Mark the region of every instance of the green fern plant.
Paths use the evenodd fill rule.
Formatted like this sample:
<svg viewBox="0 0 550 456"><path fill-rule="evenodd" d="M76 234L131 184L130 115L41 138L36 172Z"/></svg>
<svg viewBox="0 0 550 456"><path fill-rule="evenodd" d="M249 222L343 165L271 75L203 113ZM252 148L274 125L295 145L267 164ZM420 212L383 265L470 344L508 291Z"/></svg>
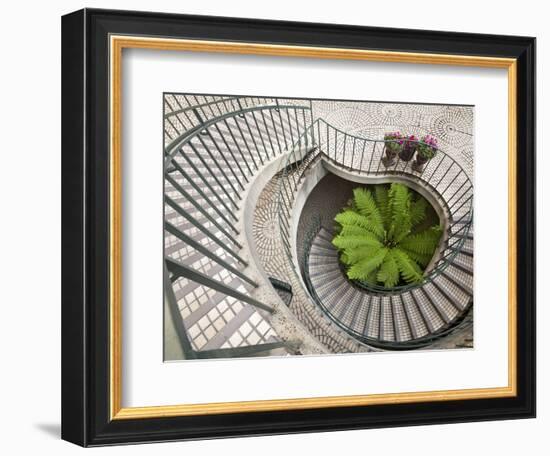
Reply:
<svg viewBox="0 0 550 456"><path fill-rule="evenodd" d="M428 204L424 198L411 192L407 186L397 183L389 185L376 185L373 192L364 188L355 188L350 206L346 208L335 217L337 224L337 234L331 243L340 251L340 260L344 265L349 279L391 288L401 283L415 283L423 281L423 272L431 259L442 235L442 228L438 225L424 229Z"/></svg>

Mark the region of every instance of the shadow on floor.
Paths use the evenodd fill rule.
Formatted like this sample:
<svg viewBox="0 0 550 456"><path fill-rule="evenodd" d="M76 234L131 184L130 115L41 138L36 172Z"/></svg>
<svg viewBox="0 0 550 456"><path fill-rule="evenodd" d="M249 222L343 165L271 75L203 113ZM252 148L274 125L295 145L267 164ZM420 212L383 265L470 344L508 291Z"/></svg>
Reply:
<svg viewBox="0 0 550 456"><path fill-rule="evenodd" d="M59 439L61 435L61 427L59 423L35 423L35 428L50 436L54 438Z"/></svg>

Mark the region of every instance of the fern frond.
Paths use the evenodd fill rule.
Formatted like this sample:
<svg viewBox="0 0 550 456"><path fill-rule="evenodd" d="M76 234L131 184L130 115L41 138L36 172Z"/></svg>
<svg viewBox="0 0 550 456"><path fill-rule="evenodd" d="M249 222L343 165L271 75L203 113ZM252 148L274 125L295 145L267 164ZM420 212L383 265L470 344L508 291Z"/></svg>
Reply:
<svg viewBox="0 0 550 456"><path fill-rule="evenodd" d="M399 246L422 255L432 254L437 246L441 237L442 230L439 226L435 226L413 235L409 235L402 239Z"/></svg>
<svg viewBox="0 0 550 456"><path fill-rule="evenodd" d="M410 210L411 222L413 227L421 223L425 219L426 215L427 201L422 196L416 200L412 202L410 206Z"/></svg>
<svg viewBox="0 0 550 456"><path fill-rule="evenodd" d="M410 200L411 198L408 187L402 184L396 183L392 183L389 192L389 200L391 211L391 226L389 232L389 237L396 243L397 243L411 232L412 226L410 211Z"/></svg>
<svg viewBox="0 0 550 456"><path fill-rule="evenodd" d="M346 255L348 265L352 265L357 263L367 258L375 256L382 247L380 243L379 245L366 245L355 248L347 249L344 251Z"/></svg>
<svg viewBox="0 0 550 456"><path fill-rule="evenodd" d="M409 211L410 203L410 195L408 187L402 184L398 183L392 183L389 192L389 200L391 205L392 217L392 221Z"/></svg>
<svg viewBox="0 0 550 456"><path fill-rule="evenodd" d="M352 210L348 209L336 215L335 220L339 223L344 227L349 226L359 226L376 235L382 240L384 235L384 230L381 222L376 220L371 217L367 217L360 214Z"/></svg>
<svg viewBox="0 0 550 456"><path fill-rule="evenodd" d="M340 255L340 260L343 264L347 265L351 264L349 262L349 259L346 252L344 250Z"/></svg>
<svg viewBox="0 0 550 456"><path fill-rule="evenodd" d="M421 254L410 250L405 248L400 244L400 249L402 250L413 260L420 266L424 268L428 265L431 260L433 256L433 254Z"/></svg>
<svg viewBox="0 0 550 456"><path fill-rule="evenodd" d="M362 246L381 247L382 245L380 241L371 233L367 235L343 235L341 234L335 237L332 242L334 246L340 249L352 249L357 248Z"/></svg>
<svg viewBox="0 0 550 456"><path fill-rule="evenodd" d="M395 244L400 244L401 240L410 234L412 229L412 224L409 217L403 217L402 220L395 222L394 228L392 232L392 238Z"/></svg>
<svg viewBox="0 0 550 456"><path fill-rule="evenodd" d="M367 277L366 279L362 280L362 282L366 282L368 284L372 285L376 285L377 283L377 269L374 269Z"/></svg>
<svg viewBox="0 0 550 456"><path fill-rule="evenodd" d="M388 188L386 185L381 184L375 186L375 199L379 209L380 214L382 218L383 224L385 229L389 231L391 224L391 210L389 201Z"/></svg>
<svg viewBox="0 0 550 456"><path fill-rule="evenodd" d="M386 255L388 250L385 248L381 248L376 254L370 257L364 259L356 263L347 270L347 275L349 279L364 280L368 280L370 274L378 268L383 261Z"/></svg>
<svg viewBox="0 0 550 456"><path fill-rule="evenodd" d="M392 249L392 254L395 259L401 275L407 283L415 283L423 281L423 275L421 270L417 264L402 250L398 248Z"/></svg>
<svg viewBox="0 0 550 456"><path fill-rule="evenodd" d="M378 282L382 282L386 288L390 288L395 286L399 282L400 274L397 264L393 255L393 249L390 249L386 255L378 271L376 278Z"/></svg>
<svg viewBox="0 0 550 456"><path fill-rule="evenodd" d="M375 234L368 230L360 226L356 225L347 225L343 226L339 225L341 227L338 235L347 236L363 236L378 238Z"/></svg>
<svg viewBox="0 0 550 456"><path fill-rule="evenodd" d="M370 191L364 188L355 188L353 192L354 194L354 201L359 213L364 216L373 218L376 222L382 225L382 218L378 208L375 200L372 195Z"/></svg>

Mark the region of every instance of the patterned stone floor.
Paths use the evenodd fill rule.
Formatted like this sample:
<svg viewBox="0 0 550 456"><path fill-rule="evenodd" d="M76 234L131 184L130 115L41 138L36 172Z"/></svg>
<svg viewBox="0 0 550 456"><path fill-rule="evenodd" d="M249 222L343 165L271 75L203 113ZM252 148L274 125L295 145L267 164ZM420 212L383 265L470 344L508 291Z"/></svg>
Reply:
<svg viewBox="0 0 550 456"><path fill-rule="evenodd" d="M278 208L277 197L281 175L276 175L264 188L258 200L254 214L253 229L256 253L262 264L263 269L269 276L290 284L293 290L293 296L289 306L292 312L311 334L331 352L338 353L369 351L367 347L363 346L339 329L323 315L319 308L312 303L303 287L292 271L281 241L278 219Z"/></svg>
<svg viewBox="0 0 550 456"><path fill-rule="evenodd" d="M383 132L398 130L405 133L421 136L428 133L433 135L439 140L440 148L457 160L468 173L473 177L474 123L474 108L470 106L413 104L393 103L357 102L324 101L319 100L312 103L313 113L314 118L321 118L336 127L350 134L369 139L382 139Z"/></svg>

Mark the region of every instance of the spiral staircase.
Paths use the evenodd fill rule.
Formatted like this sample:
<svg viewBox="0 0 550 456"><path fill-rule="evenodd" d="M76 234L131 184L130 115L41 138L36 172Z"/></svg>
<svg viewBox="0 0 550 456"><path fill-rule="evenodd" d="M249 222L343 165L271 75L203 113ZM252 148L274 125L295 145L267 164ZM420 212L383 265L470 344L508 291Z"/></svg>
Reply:
<svg viewBox="0 0 550 456"><path fill-rule="evenodd" d="M165 360L393 350L427 347L467 346L471 344L472 309L473 233L473 193L470 154L452 156L441 149L421 173L412 170L410 163L398 161L390 169L381 164L385 142L369 139L379 137L390 122L378 124L367 115L357 116L368 121L353 128L324 120L336 111L326 103L307 100L253 97L222 97L169 94L164 96L165 182L165 237ZM331 243L331 220L303 220L308 196L319 181L329 173L347 180L366 183L401 181L430 197L446 227L441 247L420 284L384 289L365 289L347 280L340 269L336 252ZM409 129L421 131L423 123L409 125ZM343 115L344 121L355 117Z"/></svg>

